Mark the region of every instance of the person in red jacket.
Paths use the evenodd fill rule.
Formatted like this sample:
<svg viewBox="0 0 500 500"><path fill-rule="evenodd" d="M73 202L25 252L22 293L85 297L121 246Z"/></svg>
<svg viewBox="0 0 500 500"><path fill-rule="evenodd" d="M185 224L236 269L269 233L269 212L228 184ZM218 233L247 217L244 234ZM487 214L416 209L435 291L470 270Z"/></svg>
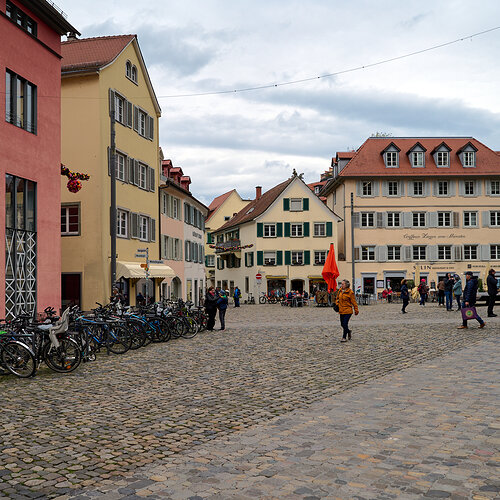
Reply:
<svg viewBox="0 0 500 500"><path fill-rule="evenodd" d="M349 328L348 324L354 309L354 314L358 315L359 311L354 292L350 288L350 284L348 280L342 280L341 287L338 291L336 298L336 304L339 308L340 322L343 329L343 336L340 342L345 342L352 337L352 332Z"/></svg>

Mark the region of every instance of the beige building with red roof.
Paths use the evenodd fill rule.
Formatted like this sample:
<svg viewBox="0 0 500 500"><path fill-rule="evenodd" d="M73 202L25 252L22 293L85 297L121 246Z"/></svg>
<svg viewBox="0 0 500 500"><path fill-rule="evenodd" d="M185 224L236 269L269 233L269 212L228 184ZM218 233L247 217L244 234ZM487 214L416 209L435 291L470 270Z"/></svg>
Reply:
<svg viewBox="0 0 500 500"><path fill-rule="evenodd" d="M327 205L342 217L337 240L339 267L342 276L355 279L356 290L374 296L390 285L397 292L402 278L413 280L425 279L432 288L448 271L462 275L469 270L484 280L485 272L500 261L500 159L497 153L472 137L370 137L349 159L338 155L332 163L331 178L320 194L327 197ZM351 195L353 200L353 214L351 215Z"/></svg>

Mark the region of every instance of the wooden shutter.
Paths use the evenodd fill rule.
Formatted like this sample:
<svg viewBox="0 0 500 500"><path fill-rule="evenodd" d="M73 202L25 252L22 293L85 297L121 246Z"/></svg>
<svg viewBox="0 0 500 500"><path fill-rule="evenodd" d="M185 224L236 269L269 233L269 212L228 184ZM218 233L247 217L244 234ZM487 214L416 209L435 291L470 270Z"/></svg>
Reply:
<svg viewBox="0 0 500 500"><path fill-rule="evenodd" d="M178 248L179 252L178 257L177 261L178 260L182 261L183 259L183 249L182 240L178 239L177 238L178 244Z"/></svg>
<svg viewBox="0 0 500 500"><path fill-rule="evenodd" d="M309 237L310 234L309 229L309 222L304 222L303 225L303 236L305 237Z"/></svg>
<svg viewBox="0 0 500 500"><path fill-rule="evenodd" d="M405 183L402 181L398 181L398 196L404 196L405 194Z"/></svg>
<svg viewBox="0 0 500 500"><path fill-rule="evenodd" d="M452 223L454 228L458 228L460 225L460 216L459 212L452 212Z"/></svg>
<svg viewBox="0 0 500 500"><path fill-rule="evenodd" d="M426 215L426 225L433 228L436 227L438 227L438 213L436 212L427 212Z"/></svg>
<svg viewBox="0 0 500 500"><path fill-rule="evenodd" d="M282 265L283 263L283 252L281 250L277 250L279 251L276 251L276 264L278 265Z"/></svg>
<svg viewBox="0 0 500 500"><path fill-rule="evenodd" d="M451 196L455 196L456 192L456 182L455 180L452 180L448 181L448 195Z"/></svg>
<svg viewBox="0 0 500 500"><path fill-rule="evenodd" d="M109 146L107 149L108 167L108 175L111 176L111 170L112 160L111 149Z"/></svg>
<svg viewBox="0 0 500 500"><path fill-rule="evenodd" d="M278 237L282 237L283 235L283 225L280 221L279 223L276 223L276 236Z"/></svg>
<svg viewBox="0 0 500 500"><path fill-rule="evenodd" d="M378 180L374 180L373 182L372 180L372 195L374 196L378 196L379 194L379 186L380 182Z"/></svg>
<svg viewBox="0 0 500 500"><path fill-rule="evenodd" d="M481 212L482 216L482 226L485 227L490 227L490 211L483 211Z"/></svg>
<svg viewBox="0 0 500 500"><path fill-rule="evenodd" d="M492 181L488 180L485 180L485 194L489 196L491 195L491 189Z"/></svg>
<svg viewBox="0 0 500 500"><path fill-rule="evenodd" d="M162 259L166 259L167 258L166 253L166 242L167 236L165 235L161 235L160 241L161 243L160 250L160 254Z"/></svg>
<svg viewBox="0 0 500 500"><path fill-rule="evenodd" d="M403 260L406 261L411 261L412 259L412 247L408 245L404 245L402 249L403 249Z"/></svg>
<svg viewBox="0 0 500 500"><path fill-rule="evenodd" d="M128 177L128 181L130 184L134 184L135 180L134 161L134 159L130 157L128 159L128 173L129 171Z"/></svg>
<svg viewBox="0 0 500 500"><path fill-rule="evenodd" d="M289 222L285 222L284 225L284 236L286 237L290 237L290 224Z"/></svg>
<svg viewBox="0 0 500 500"><path fill-rule="evenodd" d="M382 181L382 196L386 197L387 195L388 197L388 181Z"/></svg>
<svg viewBox="0 0 500 500"><path fill-rule="evenodd" d="M133 108L133 113L134 117L133 124L133 128L137 133L139 130L139 109L138 107L134 105Z"/></svg>
<svg viewBox="0 0 500 500"><path fill-rule="evenodd" d="M303 211L308 211L309 209L309 198L303 198Z"/></svg>
<svg viewBox="0 0 500 500"><path fill-rule="evenodd" d="M126 113L126 123L127 127L132 128L133 124L133 106L131 102L130 101L126 101L125 111Z"/></svg>
<svg viewBox="0 0 500 500"><path fill-rule="evenodd" d="M149 117L146 113L145 118L145 133L144 137L149 138L150 132L149 133L150 124Z"/></svg>
<svg viewBox="0 0 500 500"><path fill-rule="evenodd" d="M482 244L478 246L480 247L480 252L479 256L481 260L485 261L489 261L491 257L490 246L491 245L486 245Z"/></svg>
<svg viewBox="0 0 500 500"><path fill-rule="evenodd" d="M257 251L257 265L262 267L264 259L263 258L263 251Z"/></svg>
<svg viewBox="0 0 500 500"><path fill-rule="evenodd" d="M155 191L155 170L154 168L148 167L149 175L149 190L153 192Z"/></svg>
<svg viewBox="0 0 500 500"><path fill-rule="evenodd" d="M287 250L285 252L285 265L291 265L291 251Z"/></svg>
<svg viewBox="0 0 500 500"><path fill-rule="evenodd" d="M375 250L376 260L380 262L384 262L387 261L388 253L388 251L387 246L383 245L379 245L381 246L376 246Z"/></svg>
<svg viewBox="0 0 500 500"><path fill-rule="evenodd" d="M133 161L134 167L133 165L134 175L134 185L139 186L139 161L134 159Z"/></svg>
<svg viewBox="0 0 500 500"><path fill-rule="evenodd" d="M380 228L384 227L384 213L382 212L377 212L376 215L376 227L379 228Z"/></svg>
<svg viewBox="0 0 500 500"><path fill-rule="evenodd" d="M465 194L465 184L463 180L459 180L459 194L460 196L464 196Z"/></svg>
<svg viewBox="0 0 500 500"><path fill-rule="evenodd" d="M360 216L359 212L354 212L352 215L352 223L355 228L359 228L360 226Z"/></svg>
<svg viewBox="0 0 500 500"><path fill-rule="evenodd" d="M412 213L410 212L403 212L402 215L403 222L403 226L406 228L411 228L412 226Z"/></svg>
<svg viewBox="0 0 500 500"><path fill-rule="evenodd" d="M135 239L139 238L139 214L135 213L130 213L130 228L131 238L135 238Z"/></svg>
<svg viewBox="0 0 500 500"><path fill-rule="evenodd" d="M149 122L149 126L148 133L149 131L148 138L148 139L153 140L154 138L154 125L155 121L153 117L148 116L147 118Z"/></svg>
<svg viewBox="0 0 500 500"><path fill-rule="evenodd" d="M332 222L326 222L326 235L327 237L331 237L332 235Z"/></svg>
<svg viewBox="0 0 500 500"><path fill-rule="evenodd" d="M357 181L356 184L356 195L358 196L362 196L362 181Z"/></svg>
<svg viewBox="0 0 500 500"><path fill-rule="evenodd" d="M150 241L155 242L156 240L156 222L154 218L151 218L150 221Z"/></svg>
<svg viewBox="0 0 500 500"><path fill-rule="evenodd" d="M114 103L115 93L110 87L108 91L109 99L109 115L112 116L112 112L114 107Z"/></svg>
<svg viewBox="0 0 500 500"><path fill-rule="evenodd" d="M476 196L480 196L482 193L482 182L481 180L478 180L474 181L474 195Z"/></svg>
<svg viewBox="0 0 500 500"><path fill-rule="evenodd" d="M283 210L285 211L289 211L290 209L290 199L288 198L283 198Z"/></svg>
<svg viewBox="0 0 500 500"><path fill-rule="evenodd" d="M360 249L359 247L355 247L354 250L354 259L355 261L359 261L360 259Z"/></svg>
<svg viewBox="0 0 500 500"><path fill-rule="evenodd" d="M438 246L436 245L427 245L426 250L426 259L424 260L436 261L438 258Z"/></svg>
<svg viewBox="0 0 500 500"><path fill-rule="evenodd" d="M463 251L463 247L460 245L454 245L452 248L452 254L453 260L458 261L462 260Z"/></svg>
<svg viewBox="0 0 500 500"><path fill-rule="evenodd" d="M311 251L307 250L303 252L304 257L303 261L305 266L306 265L310 265L310 252Z"/></svg>
<svg viewBox="0 0 500 500"><path fill-rule="evenodd" d="M190 260L190 242L187 240L185 240L185 259L188 263Z"/></svg>
<svg viewBox="0 0 500 500"><path fill-rule="evenodd" d="M263 223L257 223L257 237L263 237Z"/></svg>

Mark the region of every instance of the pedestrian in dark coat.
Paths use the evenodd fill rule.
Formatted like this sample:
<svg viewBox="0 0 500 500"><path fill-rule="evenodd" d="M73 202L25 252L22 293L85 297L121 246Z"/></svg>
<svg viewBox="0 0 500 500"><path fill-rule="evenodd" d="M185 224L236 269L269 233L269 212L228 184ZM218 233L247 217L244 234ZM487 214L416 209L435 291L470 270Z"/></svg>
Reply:
<svg viewBox="0 0 500 500"><path fill-rule="evenodd" d="M400 290L402 302L403 303L402 308L402 312L403 314L407 313L406 308L409 303L409 292L408 287L406 283L406 279L401 280L401 286Z"/></svg>
<svg viewBox="0 0 500 500"><path fill-rule="evenodd" d="M233 299L234 297L234 307L240 307L240 302L241 292L239 288L237 286L234 290Z"/></svg>
<svg viewBox="0 0 500 500"><path fill-rule="evenodd" d="M476 302L478 285L478 281L471 271L466 271L466 285L463 291L463 300L462 307L471 307L475 306ZM479 328L485 328L485 323L479 316L476 311L476 318L480 325ZM459 329L468 328L466 319L463 319L463 322L462 326L458 327Z"/></svg>
<svg viewBox="0 0 500 500"><path fill-rule="evenodd" d="M453 286L454 282L453 278L452 278L450 273L447 273L447 274L444 280L444 292L446 303L446 307L447 311L453 311L452 300Z"/></svg>
<svg viewBox="0 0 500 500"><path fill-rule="evenodd" d="M207 331L213 331L215 324L215 318L217 311L217 306L218 294L216 294L214 287L210 286L206 293L205 300L205 309L208 316L207 325Z"/></svg>
<svg viewBox="0 0 500 500"><path fill-rule="evenodd" d="M490 269L487 279L488 303L488 317L496 317L497 315L493 313L493 308L495 303L495 299L498 292L498 287L497 280L495 276L496 271L494 269Z"/></svg>
<svg viewBox="0 0 500 500"><path fill-rule="evenodd" d="M225 292L221 292L217 301L217 307L219 311L219 317L220 323L221 325L220 330L225 330L225 316L228 306L228 298Z"/></svg>
<svg viewBox="0 0 500 500"><path fill-rule="evenodd" d="M461 303L462 287L462 283L460 278L459 275L454 275L454 280L453 293L457 301L458 306L457 311L461 309Z"/></svg>

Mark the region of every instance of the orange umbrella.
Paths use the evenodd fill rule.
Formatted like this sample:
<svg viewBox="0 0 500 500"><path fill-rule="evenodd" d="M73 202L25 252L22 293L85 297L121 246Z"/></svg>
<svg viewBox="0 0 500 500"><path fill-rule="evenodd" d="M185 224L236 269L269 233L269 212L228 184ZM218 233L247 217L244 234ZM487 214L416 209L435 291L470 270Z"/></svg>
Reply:
<svg viewBox="0 0 500 500"><path fill-rule="evenodd" d="M331 242L329 251L322 271L322 275L328 286L328 292L337 290L337 284L336 280L339 275L339 271L336 262L334 249L334 245Z"/></svg>

